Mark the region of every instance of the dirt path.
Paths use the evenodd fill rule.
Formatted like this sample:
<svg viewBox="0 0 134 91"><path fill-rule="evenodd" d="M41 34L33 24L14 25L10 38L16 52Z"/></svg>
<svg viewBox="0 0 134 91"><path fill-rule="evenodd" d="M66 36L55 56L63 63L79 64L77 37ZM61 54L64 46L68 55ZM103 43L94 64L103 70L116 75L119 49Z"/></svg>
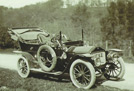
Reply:
<svg viewBox="0 0 134 91"><path fill-rule="evenodd" d="M131 64L125 63L126 71L125 75L122 81L107 81L102 84L102 85L114 87L122 89L125 89L134 90L134 64ZM17 59L22 55L12 54L0 54L0 67L9 69L14 70L18 69L17 68Z"/></svg>
<svg viewBox="0 0 134 91"><path fill-rule="evenodd" d="M122 89L126 89L133 90L134 91L134 64L131 64L125 63L125 69L126 67L125 74L122 81L107 81L102 84L103 85L114 87Z"/></svg>
<svg viewBox="0 0 134 91"><path fill-rule="evenodd" d="M18 69L17 68L17 59L20 58L21 55L19 54L0 54L0 67L9 69L14 70Z"/></svg>

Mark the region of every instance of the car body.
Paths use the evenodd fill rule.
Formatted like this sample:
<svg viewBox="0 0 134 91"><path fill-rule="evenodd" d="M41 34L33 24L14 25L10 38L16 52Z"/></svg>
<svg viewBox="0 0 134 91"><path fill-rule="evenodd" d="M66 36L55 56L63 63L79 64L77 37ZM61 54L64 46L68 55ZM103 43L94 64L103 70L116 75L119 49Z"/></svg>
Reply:
<svg viewBox="0 0 134 91"><path fill-rule="evenodd" d="M118 53L122 51L118 49L116 49L108 50L108 51L100 47L90 46L88 46L84 45L83 38L83 31L82 34L82 40L72 41L67 38L65 34L60 33L55 35L56 34L49 34L38 28L33 27L29 27L25 28L13 28L9 29L9 35L10 33L12 39L18 41L20 46L19 51L15 51L15 53L19 53L23 55L22 56L18 61L18 72L20 76L24 78L28 77L32 69L41 69L41 71L47 74L56 75L61 75L65 73L71 74L70 75L71 80L76 87L81 88L87 89L91 88L94 84L96 80L96 77L101 77L99 76L103 75L108 79L114 80L118 80L122 78L123 77L125 72L125 68L123 60Z"/></svg>

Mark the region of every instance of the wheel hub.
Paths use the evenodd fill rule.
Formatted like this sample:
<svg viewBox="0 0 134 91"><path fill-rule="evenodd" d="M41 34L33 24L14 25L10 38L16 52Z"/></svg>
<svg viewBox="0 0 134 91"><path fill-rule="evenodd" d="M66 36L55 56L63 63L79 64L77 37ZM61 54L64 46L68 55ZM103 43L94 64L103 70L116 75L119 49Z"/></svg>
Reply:
<svg viewBox="0 0 134 91"><path fill-rule="evenodd" d="M79 77L83 76L84 75L85 75L84 71L82 71L79 73Z"/></svg>
<svg viewBox="0 0 134 91"><path fill-rule="evenodd" d="M109 68L110 70L114 70L115 68L114 64L113 66L112 64Z"/></svg>

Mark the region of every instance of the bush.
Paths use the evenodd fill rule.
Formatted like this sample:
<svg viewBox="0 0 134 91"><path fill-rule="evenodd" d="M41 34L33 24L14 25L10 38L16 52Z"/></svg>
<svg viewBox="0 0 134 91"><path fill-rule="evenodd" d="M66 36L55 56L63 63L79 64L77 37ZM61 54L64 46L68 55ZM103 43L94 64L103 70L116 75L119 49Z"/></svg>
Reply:
<svg viewBox="0 0 134 91"><path fill-rule="evenodd" d="M15 42L11 39L9 34L8 33L8 28L4 27L0 27L0 48L13 48L15 44Z"/></svg>

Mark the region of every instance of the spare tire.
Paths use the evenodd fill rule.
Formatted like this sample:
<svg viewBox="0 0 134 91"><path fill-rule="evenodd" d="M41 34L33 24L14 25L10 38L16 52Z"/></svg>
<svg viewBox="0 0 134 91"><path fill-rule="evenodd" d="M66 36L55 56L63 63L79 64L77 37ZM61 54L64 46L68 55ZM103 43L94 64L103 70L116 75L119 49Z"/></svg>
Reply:
<svg viewBox="0 0 134 91"><path fill-rule="evenodd" d="M55 52L50 46L46 45L41 45L43 46L40 46L37 52L37 59L39 64L43 71L51 71L55 68L57 61L56 53Z"/></svg>

